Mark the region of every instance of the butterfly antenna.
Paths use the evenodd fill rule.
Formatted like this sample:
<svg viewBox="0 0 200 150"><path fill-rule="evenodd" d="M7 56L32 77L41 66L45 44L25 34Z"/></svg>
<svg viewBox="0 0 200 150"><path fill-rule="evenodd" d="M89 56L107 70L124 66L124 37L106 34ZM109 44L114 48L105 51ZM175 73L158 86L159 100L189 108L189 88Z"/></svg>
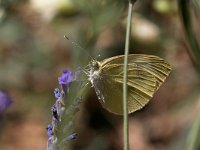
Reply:
<svg viewBox="0 0 200 150"><path fill-rule="evenodd" d="M83 72L84 73L88 76L89 76L89 72L88 65L86 67L82 68L81 68Z"/></svg>
<svg viewBox="0 0 200 150"><path fill-rule="evenodd" d="M101 56L102 55L98 54L97 58L100 58Z"/></svg>
<svg viewBox="0 0 200 150"><path fill-rule="evenodd" d="M83 52L87 52L86 53L90 58L91 60L95 60L85 49L80 46L81 45L77 43L73 41L72 41L65 35L64 34L64 38L70 41L72 45L76 46L77 47L83 51Z"/></svg>
<svg viewBox="0 0 200 150"><path fill-rule="evenodd" d="M83 87L83 88L87 86L89 85L87 84L91 83L89 81L87 82L86 83Z"/></svg>

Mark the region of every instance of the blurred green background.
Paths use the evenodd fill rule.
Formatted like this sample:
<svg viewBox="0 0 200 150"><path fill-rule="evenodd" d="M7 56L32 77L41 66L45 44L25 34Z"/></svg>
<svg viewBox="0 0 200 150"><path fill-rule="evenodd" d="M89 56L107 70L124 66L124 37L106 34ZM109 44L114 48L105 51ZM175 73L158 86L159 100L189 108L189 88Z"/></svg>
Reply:
<svg viewBox="0 0 200 150"><path fill-rule="evenodd" d="M12 98L14 102L2 115L0 122L0 149L5 150L42 150L46 149L47 134L45 129L51 120L51 107L55 101L53 90L58 86L57 79L61 74L64 69L73 69L87 65L89 60L88 54L100 60L116 55L123 54L124 48L127 10L128 2L124 0L102 0L100 1L90 0L0 0L0 90L6 91ZM160 0L138 0L134 7L132 22L131 43L130 53L141 53L157 55L163 58L172 65L172 72L165 82L148 105L140 111L130 115L130 150L196 150L200 149L200 144L196 140L200 137L198 115L200 112L199 71L200 57L198 57L200 51L198 46L199 42L200 28L200 2L197 0L190 1ZM122 150L122 117L114 115L101 108L93 89L91 88L87 98L81 106L81 110L76 117L78 137L72 144L72 149L77 150ZM65 40L64 35L68 36L71 41ZM73 40L81 46L72 45ZM187 16L188 8L191 14Z"/></svg>

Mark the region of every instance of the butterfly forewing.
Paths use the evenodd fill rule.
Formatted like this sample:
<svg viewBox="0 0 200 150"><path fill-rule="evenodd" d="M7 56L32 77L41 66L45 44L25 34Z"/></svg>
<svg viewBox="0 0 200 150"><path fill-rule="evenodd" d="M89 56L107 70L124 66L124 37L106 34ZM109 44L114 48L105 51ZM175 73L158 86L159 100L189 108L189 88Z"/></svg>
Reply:
<svg viewBox="0 0 200 150"><path fill-rule="evenodd" d="M170 65L161 58L157 56L152 55L138 54L130 54L128 57L128 64L132 66L137 66L147 71L151 74L157 78L159 86L164 81L169 74L171 70L171 69ZM102 67L102 70L105 70L106 73L107 71L110 73L111 73L109 68L111 67L111 69L113 65L116 66L116 64L117 64L123 67L124 59L124 55L119 55L121 56L117 56L106 59L101 63Z"/></svg>
<svg viewBox="0 0 200 150"><path fill-rule="evenodd" d="M140 109L147 104L155 92L168 75L171 69L169 64L162 59L156 56L150 55L136 54L132 54L128 56L128 79L127 83L128 89L128 112L130 113ZM99 62L100 66L99 70L99 78L96 78L93 83L95 90L100 101L104 108L115 114L123 114L123 88L122 90L123 84L123 71L124 55L120 55L106 59L103 61Z"/></svg>

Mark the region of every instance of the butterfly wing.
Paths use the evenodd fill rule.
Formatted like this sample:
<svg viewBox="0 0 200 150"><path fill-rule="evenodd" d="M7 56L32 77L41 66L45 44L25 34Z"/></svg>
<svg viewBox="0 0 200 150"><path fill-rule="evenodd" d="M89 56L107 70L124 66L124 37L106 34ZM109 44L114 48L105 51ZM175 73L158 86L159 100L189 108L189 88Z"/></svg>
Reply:
<svg viewBox="0 0 200 150"><path fill-rule="evenodd" d="M152 55L138 54L130 54L128 57L128 64L132 66L137 66L140 68L145 70L151 74L156 78L159 85L158 87L161 85L169 74L171 70L171 66L161 58L157 56ZM102 70L107 73L110 74L112 74L113 70L112 69L116 70L115 69L116 64L124 66L123 65L124 61L124 55L122 55L118 56L112 57L101 62Z"/></svg>
<svg viewBox="0 0 200 150"><path fill-rule="evenodd" d="M148 55L136 54L132 54L128 56L128 79L127 83L128 89L128 112L130 113L140 109L146 105L152 97L155 92L168 75L171 69L169 64L162 59L156 56ZM94 87L100 102L103 106L105 108L111 112L117 114L123 114L123 88L122 90L123 84L123 71L124 55L119 55L121 56L112 57L101 62L100 61L99 78L95 79L94 83Z"/></svg>

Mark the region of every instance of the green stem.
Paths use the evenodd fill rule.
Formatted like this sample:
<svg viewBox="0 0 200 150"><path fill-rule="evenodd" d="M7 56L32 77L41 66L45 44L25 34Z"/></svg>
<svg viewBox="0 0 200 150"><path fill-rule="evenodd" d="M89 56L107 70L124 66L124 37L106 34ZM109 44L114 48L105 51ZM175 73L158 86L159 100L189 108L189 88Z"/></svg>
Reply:
<svg viewBox="0 0 200 150"><path fill-rule="evenodd" d="M197 37L196 39L195 33L193 29L193 26L191 18L191 14L190 9L191 9L190 0L178 0L179 8L184 27L186 36L187 36L188 42L191 48L191 50L189 50L189 54L190 54L194 64L197 70L200 72L200 48L198 44Z"/></svg>
<svg viewBox="0 0 200 150"><path fill-rule="evenodd" d="M128 150L129 148L129 134L128 117L128 101L127 94L128 96L127 85L127 75L128 61L129 47L130 37L131 27L132 11L133 4L130 0L129 2L128 15L127 23L126 36L125 51L124 66L124 70L123 87L123 116L124 116L123 120L124 126L123 124L124 140L124 150Z"/></svg>
<svg viewBox="0 0 200 150"><path fill-rule="evenodd" d="M200 146L199 142L200 132L200 113L199 113L196 120L194 122L193 127L192 127L188 137L187 138L186 144L185 148L186 146L185 150L198 150L199 146Z"/></svg>

